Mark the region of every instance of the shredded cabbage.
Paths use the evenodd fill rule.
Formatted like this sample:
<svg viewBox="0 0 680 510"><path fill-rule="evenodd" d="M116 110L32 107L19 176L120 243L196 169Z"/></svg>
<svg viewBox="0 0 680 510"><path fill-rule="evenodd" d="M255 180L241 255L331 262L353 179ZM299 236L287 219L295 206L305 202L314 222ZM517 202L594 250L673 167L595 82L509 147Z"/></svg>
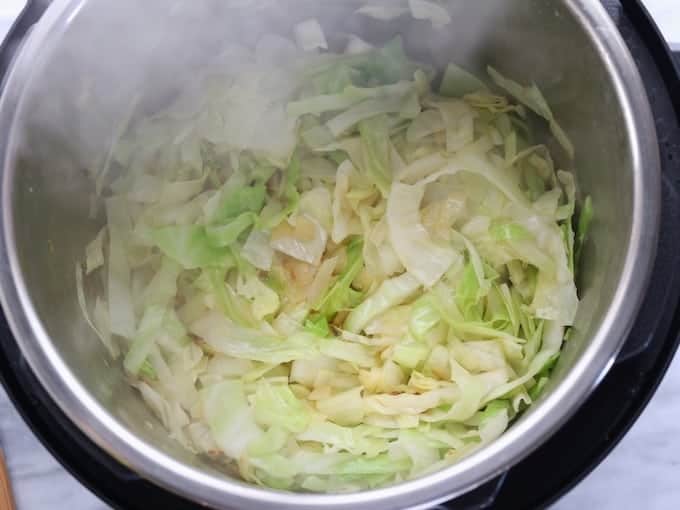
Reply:
<svg viewBox="0 0 680 510"><path fill-rule="evenodd" d="M416 19L430 20L435 28L441 28L451 23L451 17L447 10L442 6L437 4L436 2L424 0L409 0L409 6L412 16Z"/></svg>
<svg viewBox="0 0 680 510"><path fill-rule="evenodd" d="M78 302L87 321L113 357L123 354L122 365L144 400L173 437L192 450L237 468L245 480L279 489L330 492L363 490L418 476L445 467L497 438L545 389L578 306L575 276L593 218L592 200L578 204L574 175L557 168L543 140L531 140L525 122L527 109L547 121L551 132L570 157L575 150L537 86L524 87L489 68L492 83L512 97L496 96L488 82L452 63L437 78L432 70L408 58L398 37L380 48L351 35L346 54L332 55L320 22L310 19L297 25L290 37L266 36L252 50L232 47L191 93L151 117L126 124L107 170L95 183L106 198L106 221L75 268ZM451 22L450 14L435 1L413 0L367 4L356 13L383 20L410 14L439 28ZM85 295L97 298L91 312Z"/></svg>

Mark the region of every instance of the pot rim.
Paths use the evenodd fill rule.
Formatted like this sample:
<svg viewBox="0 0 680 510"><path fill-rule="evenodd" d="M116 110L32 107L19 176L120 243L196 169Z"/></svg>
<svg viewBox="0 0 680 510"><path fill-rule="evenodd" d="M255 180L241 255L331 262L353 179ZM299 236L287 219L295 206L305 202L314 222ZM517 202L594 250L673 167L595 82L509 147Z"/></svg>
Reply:
<svg viewBox="0 0 680 510"><path fill-rule="evenodd" d="M144 477L173 492L216 507L240 507L253 504L262 509L281 510L328 508L336 510L352 510L365 505L377 510L401 507L423 508L460 496L505 471L535 450L574 413L611 367L631 328L645 294L655 254L659 226L661 181L657 137L646 91L636 65L616 27L600 3L589 0L564 0L565 5L584 29L612 80L624 115L633 169L633 218L628 249L618 287L600 327L581 356L564 379L544 401L495 441L452 466L420 478L389 487L356 493L339 495L290 493L256 487L240 481L206 473L178 461L137 437L108 412L77 379L52 343L32 304L15 249L15 226L11 193L15 176L12 167L11 152L15 115L20 111L24 80L28 78L45 41L58 37L84 4L86 0L54 0L25 43L7 77L0 105L0 131L11 135L0 141L0 154L4 154L0 190L2 205L0 233L0 300L17 343L32 370L50 396L77 427L106 452Z"/></svg>

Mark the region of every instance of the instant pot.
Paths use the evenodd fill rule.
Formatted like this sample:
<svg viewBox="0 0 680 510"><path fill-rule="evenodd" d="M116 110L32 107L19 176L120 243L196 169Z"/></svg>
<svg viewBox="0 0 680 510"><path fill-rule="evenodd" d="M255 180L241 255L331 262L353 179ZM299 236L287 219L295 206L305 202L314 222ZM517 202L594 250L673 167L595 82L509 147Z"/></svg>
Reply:
<svg viewBox="0 0 680 510"><path fill-rule="evenodd" d="M558 32L571 23L583 23L602 44L603 66L614 72L615 77L600 75L588 58L575 62L579 48L563 55L540 51L507 54L504 58L564 58L575 69L582 65L583 76L558 76L555 80L575 84L558 95L566 105L581 105L570 114L593 120L592 129L597 129L611 144L610 164L618 161L616 151L621 151L620 180L613 171L578 175L584 187L610 186L612 195L630 199L607 209L630 223L637 257L625 259L638 263L628 268L622 297L591 273L603 295L611 290L621 301L615 323L607 325L601 344L609 350L592 355L596 373L584 370L580 401L565 391L563 415L554 411L542 420L545 425L531 430L528 424L547 409L559 409L560 376L553 391L510 432L516 436L536 430L541 433L531 444L527 443L526 451L516 452L515 458L495 459L494 467L475 478L474 468L465 473L468 481L449 492L457 497L442 503L441 492L451 480L441 477L435 484L439 492L431 498L444 508L461 509L508 508L515 509L545 507L556 500L590 472L620 440L645 407L667 369L680 340L680 84L677 64L645 8L637 0L602 1L622 39L610 32L614 26L598 17L602 12L596 0L553 2L527 0L515 15L520 17L537 8L544 21L563 16L562 4L580 6L571 11L575 19L568 22L555 21ZM36 204L41 204L43 197L30 195L51 175L38 173L33 181L29 169L16 179L28 179L22 196L15 197L16 190L3 182L3 211L14 207L14 202L33 204L23 217L14 211L12 228L25 231L14 235L25 243L48 239L46 262L24 270L27 280L41 276L45 288L64 288L62 294L43 295L40 304L39 289L13 299L7 283L15 277L6 254L0 257L4 308L10 324L3 318L0 330L0 378L26 422L47 447L75 477L110 505L123 509L170 508L195 508L198 503L215 504L215 497L192 492L179 482L168 480L166 466L137 463L148 451L133 455L97 434L107 417L78 414L78 403L67 390L74 375L64 372L59 380L42 372L41 365L29 351L36 348L26 317L27 302L35 301L35 322L50 308L58 315L76 306L62 275L54 274L66 269L59 266L60 240L49 238L50 228L58 229L60 219L42 211L41 225L34 228ZM30 1L0 49L0 75L12 76L43 64L16 57L31 44L35 53L37 41L30 33L36 27L44 41L61 28L53 22L62 13L44 1ZM20 155L26 160L42 157L52 162L51 172L67 175L57 139L30 140L29 151ZM115 404L115 382L103 371L85 375L102 383L91 391ZM1 127L12 126L6 107L23 90L11 78L5 81ZM78 338L83 329L61 329L61 342L70 341L77 346L76 358L89 348ZM50 82L37 85L44 93L37 106L59 112L59 102L50 99ZM592 87L603 95L579 96L578 80L601 80L602 88ZM76 240L79 222L87 214L75 203L69 211L74 226L65 239ZM81 130L106 128L60 112L56 118L74 123ZM615 115L605 118L612 122L597 125L601 115L616 111L616 98L629 98L617 123ZM124 30L144 31L144 20L132 19L119 27L121 40L131 35ZM67 23L80 16L94 15L80 8L88 2L55 1L72 5ZM9 132L2 132L3 169L9 168ZM123 408L117 416L134 428L136 409ZM103 76L106 66L114 68L110 77L115 77L116 61L95 61L91 63ZM107 42L94 31L90 34L93 48L89 55L97 56L97 44ZM402 504L424 506L423 498L408 494ZM632 72L623 64L632 64L625 49L616 45L623 40L639 72ZM19 258L30 260L36 254L18 245ZM497 20L498 44L503 48L502 20ZM529 35L537 33L526 24L527 44L537 44ZM177 51L177 66L192 51ZM113 83L112 94L119 93L126 83ZM61 67L57 73L62 78L75 70ZM595 314L600 303L583 301ZM537 60L534 64L553 69L561 67ZM657 193L657 166L660 170L661 198ZM234 507L248 499L242 494L230 506ZM471 460L470 465L479 471L485 464ZM611 267L616 267L618 254L611 253ZM70 181L65 180L64 189L71 193ZM583 353L575 352L573 364L578 368L577 357ZM511 444L499 453L508 456ZM422 493L427 485L424 481L418 489ZM160 70L150 68L147 77ZM151 4L136 2L141 9ZM629 130L637 131L632 142ZM110 20L114 29L116 21L115 14ZM45 15L52 23L40 22ZM597 182L607 176L611 182ZM586 140L576 146L587 147ZM94 155L97 147L88 147ZM398 506L393 496L391 506ZM107 119L104 107L101 118ZM575 137L578 143L584 132Z"/></svg>

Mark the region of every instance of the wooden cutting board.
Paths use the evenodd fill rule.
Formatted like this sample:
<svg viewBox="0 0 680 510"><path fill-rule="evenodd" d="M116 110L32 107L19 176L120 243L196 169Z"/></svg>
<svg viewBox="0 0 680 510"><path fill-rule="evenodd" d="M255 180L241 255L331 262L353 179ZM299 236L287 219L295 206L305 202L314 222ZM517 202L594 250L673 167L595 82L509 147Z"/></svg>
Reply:
<svg viewBox="0 0 680 510"><path fill-rule="evenodd" d="M4 455L0 449L0 510L15 510L9 477L5 462Z"/></svg>

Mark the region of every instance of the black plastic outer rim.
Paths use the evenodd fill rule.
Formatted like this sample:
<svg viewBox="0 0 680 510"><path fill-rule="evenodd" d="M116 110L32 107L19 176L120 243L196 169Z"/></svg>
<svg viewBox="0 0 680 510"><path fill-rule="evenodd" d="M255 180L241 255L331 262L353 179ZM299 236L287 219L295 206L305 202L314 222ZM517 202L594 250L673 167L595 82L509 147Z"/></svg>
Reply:
<svg viewBox="0 0 680 510"><path fill-rule="evenodd" d="M47 6L33 0L28 0L6 35L4 41L0 46L0 54L5 54L10 44L23 38L38 19L40 19ZM0 69L0 72L5 73L6 69Z"/></svg>
<svg viewBox="0 0 680 510"><path fill-rule="evenodd" d="M619 443L637 421L655 394L674 358L680 344L677 331L680 331L680 305L673 315L673 320L670 328L671 334L676 336L675 341L668 341L656 359L657 363L651 370L659 376L648 379L647 383L641 393L640 403L630 415L629 420L619 422L620 426L616 427L613 432L608 447L590 460L587 467L558 493L545 502L545 506L551 505L572 489L592 472L609 454ZM680 53L674 55L659 28L646 7L638 0L620 0L622 6L627 15L635 24L642 39L649 49L665 84L676 115L680 120Z"/></svg>
<svg viewBox="0 0 680 510"><path fill-rule="evenodd" d="M676 114L680 119L680 52L673 54L658 26L653 20L649 12L640 0L619 0L625 12L635 23L641 37L649 49L665 83Z"/></svg>
<svg viewBox="0 0 680 510"><path fill-rule="evenodd" d="M51 402L26 364L21 362L18 349L3 319L0 324L0 366L11 369L0 371L0 379L14 405L33 432L57 460L86 487L104 501L117 508L147 508L148 503L138 499L141 494L121 492L115 482L105 483L112 473L120 480L127 481L143 492L160 505L162 501L176 509L195 508L195 504L172 495L141 479L94 444L81 432L75 428L61 411ZM678 338L668 337L650 369L654 376L646 379L628 408L633 410L612 429L606 445L584 460L583 465L555 492L539 501L532 501L531 507L548 507L586 477L615 447L643 412L664 376L678 347ZM677 67L657 27L639 0L621 0L621 4L629 17L634 20L637 29L653 56L665 83L677 114L680 118L680 81ZM45 8L44 2L29 1L8 34L4 44L0 48L0 63L10 64L10 43L20 41L30 28L41 16ZM680 310L676 309L670 330L672 336L680 329ZM106 469L110 474L102 476L101 469Z"/></svg>
<svg viewBox="0 0 680 510"><path fill-rule="evenodd" d="M619 421L617 426L610 430L607 447L599 450L596 455L586 458L580 471L575 472L573 477L564 484L561 489L542 501L536 508L547 508L555 503L573 489L597 468L621 441L640 417L650 402L664 378L674 358L679 346L677 337L672 341L667 341L657 357L657 363L650 368L657 376L648 379L638 393L639 397L631 404L630 408L635 409L624 419ZM671 329L673 336L680 330L680 308L675 311ZM520 510L518 507L513 510Z"/></svg>
<svg viewBox="0 0 680 510"><path fill-rule="evenodd" d="M645 367L646 373L654 375L645 377L644 382L635 390L624 413L608 431L605 446L597 448L592 455L584 457L577 468L573 469L558 489L529 502L519 502L511 498L503 498L503 488L493 508L511 508L515 510L542 508L548 508L574 488L590 474L610 454L636 422L644 411L661 383L671 364L680 345L680 303L676 303L667 335L660 349L653 354L653 362ZM677 118L680 123L680 52L673 54L649 12L640 0L618 0L621 6L634 25L640 37L650 53L663 81ZM623 368L628 363L633 363L637 356L621 363ZM504 484L512 485L511 473ZM616 365L611 372L618 370ZM607 378L614 375L610 373Z"/></svg>

